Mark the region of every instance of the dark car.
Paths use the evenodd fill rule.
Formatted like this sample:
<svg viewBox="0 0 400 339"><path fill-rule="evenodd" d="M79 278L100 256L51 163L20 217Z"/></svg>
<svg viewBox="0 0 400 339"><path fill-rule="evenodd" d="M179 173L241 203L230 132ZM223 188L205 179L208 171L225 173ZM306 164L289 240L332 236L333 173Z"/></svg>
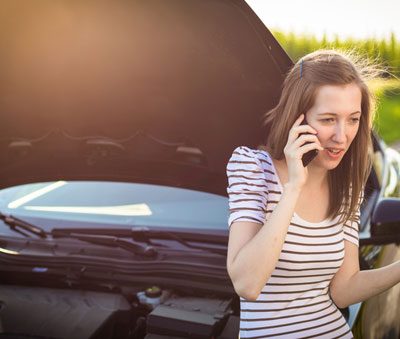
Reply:
<svg viewBox="0 0 400 339"><path fill-rule="evenodd" d="M229 213L227 191L226 164L236 146L258 147L268 131L260 127L262 114L277 103L283 78L293 63L262 22L243 0L117 0L111 1L31 0L3 0L0 4L0 211L0 338L237 338L240 315L239 301L226 270ZM360 259L362 269L379 267L400 259L400 219L399 154L388 147L374 134L374 167L366 188L361 218ZM398 338L400 330L400 289L399 285L367 301L342 310L357 338Z"/></svg>

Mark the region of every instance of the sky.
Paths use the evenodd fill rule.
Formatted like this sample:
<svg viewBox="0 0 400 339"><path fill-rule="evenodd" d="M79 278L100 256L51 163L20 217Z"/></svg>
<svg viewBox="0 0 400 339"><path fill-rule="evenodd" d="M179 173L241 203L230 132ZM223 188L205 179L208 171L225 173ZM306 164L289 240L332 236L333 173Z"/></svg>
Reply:
<svg viewBox="0 0 400 339"><path fill-rule="evenodd" d="M333 1L323 0L245 0L269 29L277 29L285 31L293 31L296 33L309 33L314 34L320 39L325 31L328 38L333 38L336 33L340 38L352 37L357 38L373 37L380 38L388 38L391 31L395 32L397 39L400 39L400 0L335 0Z"/></svg>

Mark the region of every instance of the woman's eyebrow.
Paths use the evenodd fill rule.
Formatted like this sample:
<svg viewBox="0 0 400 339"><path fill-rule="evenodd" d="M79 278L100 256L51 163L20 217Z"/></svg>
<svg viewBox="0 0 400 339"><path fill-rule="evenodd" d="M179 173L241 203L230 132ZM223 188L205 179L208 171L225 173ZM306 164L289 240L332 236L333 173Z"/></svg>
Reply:
<svg viewBox="0 0 400 339"><path fill-rule="evenodd" d="M318 115L338 115L337 113L329 112L325 112L321 113L318 113ZM361 115L361 111L356 111L351 113L348 115L352 115L360 113Z"/></svg>

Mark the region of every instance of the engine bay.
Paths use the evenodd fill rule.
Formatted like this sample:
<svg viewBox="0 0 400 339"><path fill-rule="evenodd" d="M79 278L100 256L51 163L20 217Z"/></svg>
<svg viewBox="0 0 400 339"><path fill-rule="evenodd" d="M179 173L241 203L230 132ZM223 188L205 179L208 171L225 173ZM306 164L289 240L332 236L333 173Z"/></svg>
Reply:
<svg viewBox="0 0 400 339"><path fill-rule="evenodd" d="M63 289L48 287L0 285L0 338L33 338L102 339L111 338L120 339L133 338L142 339L195 338L212 338L227 339L236 338L239 330L239 318L237 301L232 298L223 298L210 294L201 296L154 286L140 289L128 288L113 292L94 291L85 289Z"/></svg>

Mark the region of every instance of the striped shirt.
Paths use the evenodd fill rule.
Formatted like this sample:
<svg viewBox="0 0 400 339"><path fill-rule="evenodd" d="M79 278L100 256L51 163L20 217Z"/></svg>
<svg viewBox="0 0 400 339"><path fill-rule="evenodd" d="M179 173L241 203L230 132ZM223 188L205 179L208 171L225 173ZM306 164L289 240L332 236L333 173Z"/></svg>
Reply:
<svg viewBox="0 0 400 339"><path fill-rule="evenodd" d="M294 213L292 217L276 267L255 301L250 301L240 297L240 338L330 338L353 338L351 331L343 316L331 299L329 292L329 283L344 261L344 239L358 246L359 208L356 220L339 224L339 216L319 222L309 222ZM278 203L282 190L282 186L270 156L267 151L250 149L244 145L235 149L227 164L228 188L230 216L228 222L229 228L234 221L250 221L264 224Z"/></svg>

